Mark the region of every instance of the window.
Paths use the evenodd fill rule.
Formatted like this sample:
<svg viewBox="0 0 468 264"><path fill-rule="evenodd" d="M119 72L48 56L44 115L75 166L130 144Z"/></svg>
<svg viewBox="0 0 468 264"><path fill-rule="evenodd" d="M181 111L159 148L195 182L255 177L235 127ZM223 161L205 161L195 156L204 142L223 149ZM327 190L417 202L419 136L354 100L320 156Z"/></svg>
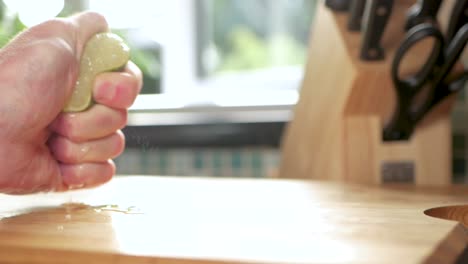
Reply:
<svg viewBox="0 0 468 264"><path fill-rule="evenodd" d="M309 30L315 6L315 1L299 0L278 0L274 1L256 0L198 0L197 5L197 22L198 26L197 35L198 44L197 57L201 76L218 76L225 73L253 71L254 70L293 66L299 67L305 63Z"/></svg>
<svg viewBox="0 0 468 264"><path fill-rule="evenodd" d="M306 57L307 42L317 0L174 0L170 1L128 0L55 0L39 1L17 0L4 0L2 10L3 20L0 38L5 43L7 39L25 27L33 25L55 16L65 16L81 10L95 10L105 15L112 30L126 39L132 51L132 59L144 72L144 87L132 110L136 113L180 110L191 111L195 108L213 111L218 108L247 107L290 107L296 103ZM141 123L141 116L135 116L130 122ZM287 119L290 114L284 114L282 119Z"/></svg>

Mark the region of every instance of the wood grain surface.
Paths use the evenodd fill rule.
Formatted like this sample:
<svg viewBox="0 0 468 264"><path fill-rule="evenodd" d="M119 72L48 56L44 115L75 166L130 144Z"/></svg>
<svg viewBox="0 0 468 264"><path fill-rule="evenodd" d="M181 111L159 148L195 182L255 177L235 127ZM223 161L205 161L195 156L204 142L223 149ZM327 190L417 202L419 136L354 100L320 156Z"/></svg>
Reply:
<svg viewBox="0 0 468 264"><path fill-rule="evenodd" d="M468 223L468 197L468 186L433 188L390 186L382 188L324 182L290 180L152 177L130 176L116 178L108 184L92 190L55 194L44 194L20 196L0 195L0 263L255 263L454 263L468 245L467 228ZM445 206L457 206L452 209ZM445 220L436 217L454 219Z"/></svg>

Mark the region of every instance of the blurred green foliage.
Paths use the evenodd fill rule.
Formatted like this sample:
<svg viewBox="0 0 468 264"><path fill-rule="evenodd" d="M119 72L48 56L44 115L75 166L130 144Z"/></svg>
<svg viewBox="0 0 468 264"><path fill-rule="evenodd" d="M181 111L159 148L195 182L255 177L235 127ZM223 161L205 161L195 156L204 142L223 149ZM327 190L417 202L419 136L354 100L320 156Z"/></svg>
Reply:
<svg viewBox="0 0 468 264"><path fill-rule="evenodd" d="M5 19L6 7L2 0L1 2L0 0L0 22L1 20L0 27L0 47L2 47L6 45L10 40L20 32L27 28L26 27L20 20L17 14L15 15L10 19Z"/></svg>
<svg viewBox="0 0 468 264"><path fill-rule="evenodd" d="M228 52L224 55L220 65L217 71L229 71L262 68L279 65L300 65L305 61L306 49L305 45L286 34L278 34L266 40L259 37L246 27L240 27L234 29L229 35L229 42L230 48Z"/></svg>
<svg viewBox="0 0 468 264"><path fill-rule="evenodd" d="M143 85L141 93L160 93L160 77L161 71L160 60L160 53L159 46L155 45L155 47L149 49L140 47L129 38L126 30L114 30L112 31L123 38L129 46L131 50L131 60L142 70L143 76ZM2 1L0 1L0 47L4 46L17 34L27 28L20 20L18 14L14 14L13 17L6 18L6 7ZM65 17L72 14L76 11L66 5L57 17Z"/></svg>
<svg viewBox="0 0 468 264"><path fill-rule="evenodd" d="M205 46L200 52L215 51L215 64L211 63L210 69L202 70L207 74L214 74L229 71L237 71L264 68L274 66L299 65L305 63L308 41L309 29L312 22L317 0L199 0L196 8L208 8L206 13L209 18L202 18L197 32L209 29L209 35L197 34L203 38L200 43ZM144 85L141 93L160 93L162 59L160 46L155 43L152 47L142 46L134 41L127 30L112 30L126 40L131 49L131 60L143 71ZM0 0L0 47L4 45L19 32L26 28L16 16L5 19L5 5ZM59 16L67 16L81 9L80 3L68 0Z"/></svg>
<svg viewBox="0 0 468 264"><path fill-rule="evenodd" d="M305 61L310 27L314 16L317 0L202 0L209 17L207 24L203 25L211 28L211 40L202 43L214 45L219 62L213 73L228 71L256 69L273 66L302 65Z"/></svg>

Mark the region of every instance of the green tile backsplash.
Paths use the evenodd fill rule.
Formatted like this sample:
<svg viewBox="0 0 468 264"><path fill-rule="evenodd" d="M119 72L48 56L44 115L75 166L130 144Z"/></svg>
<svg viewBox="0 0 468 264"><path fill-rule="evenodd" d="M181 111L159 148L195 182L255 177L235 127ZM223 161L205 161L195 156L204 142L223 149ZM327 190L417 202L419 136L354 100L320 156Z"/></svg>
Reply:
<svg viewBox="0 0 468 264"><path fill-rule="evenodd" d="M235 148L190 148L182 149L146 148L139 149L127 148L123 154L116 160L117 170L117 174L169 175L186 176L253 177L269 177L274 175L279 165L280 157L280 152L277 148L257 147ZM453 176L454 182L459 182L468 183L467 171L468 159L467 139L468 133L468 105L465 98L468 91L466 88L458 96L452 117L453 130L452 141L452 158Z"/></svg>
<svg viewBox="0 0 468 264"><path fill-rule="evenodd" d="M236 148L230 149L208 148L180 149L158 149L144 150L128 148L116 161L117 169L117 173L122 175L129 174L169 175L186 176L253 177L273 177L279 164L280 152L274 148L263 148L253 147L251 148Z"/></svg>
<svg viewBox="0 0 468 264"><path fill-rule="evenodd" d="M117 173L123 175L133 174L150 175L200 176L229 177L274 177L280 162L280 151L275 148L261 148L253 147L251 148L235 148L231 149L227 148L223 149L216 148L174 149L144 149L146 150L128 148L116 161L117 169ZM468 183L467 170L468 157L466 146L466 134L455 131L452 138L453 146L453 160L452 164L453 168L454 182L459 182Z"/></svg>

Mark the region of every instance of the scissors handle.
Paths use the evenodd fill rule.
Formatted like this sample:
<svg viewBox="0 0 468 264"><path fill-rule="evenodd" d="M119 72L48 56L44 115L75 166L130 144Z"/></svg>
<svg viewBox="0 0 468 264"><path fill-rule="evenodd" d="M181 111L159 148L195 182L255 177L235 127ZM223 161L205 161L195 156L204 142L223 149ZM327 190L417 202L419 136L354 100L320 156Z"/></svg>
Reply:
<svg viewBox="0 0 468 264"><path fill-rule="evenodd" d="M400 46L396 51L392 64L391 72L391 76L398 92L404 94L416 94L431 77L438 64L442 61L444 42L444 36L437 27L430 23L423 23L415 26L409 30ZM413 46L426 38L432 38L435 40L434 44L426 61L422 65L422 66L417 73L404 77L399 76L399 69L404 57Z"/></svg>
<svg viewBox="0 0 468 264"><path fill-rule="evenodd" d="M468 0L456 0L454 4L453 5L452 10L450 14L450 18L448 26L446 32L446 39L450 41L452 40L462 26L468 22L468 14L466 10L467 10L468 6Z"/></svg>
<svg viewBox="0 0 468 264"><path fill-rule="evenodd" d="M468 74L466 71L460 74L448 83L447 77L451 72L463 52L468 41L468 23L458 30L446 49L444 53L444 59L443 63L434 77L431 84L434 93L432 97L415 117L415 120L418 121L436 105L445 98L450 95L457 92L464 87L464 82L468 79Z"/></svg>
<svg viewBox="0 0 468 264"><path fill-rule="evenodd" d="M383 133L383 138L385 141L392 140L404 140L409 139L414 129L416 121L413 113L413 102L418 93L432 77L443 56L444 39L442 33L434 25L427 23L423 23L410 28L401 44L396 51L392 64L391 71L391 77L395 87L398 103L391 121L385 127ZM413 46L426 38L430 38L434 39L434 43L428 57L417 72L404 78L399 76L399 68L406 54L410 51ZM418 109L416 112L421 113Z"/></svg>
<svg viewBox="0 0 468 264"><path fill-rule="evenodd" d="M468 41L468 23L459 29L453 38L449 43L444 52L443 63L438 72L434 80L434 84L437 88L437 85L441 84L453 68L463 52Z"/></svg>
<svg viewBox="0 0 468 264"><path fill-rule="evenodd" d="M454 37L447 47L441 53L442 64L438 64L436 58L433 66L432 75L426 75L430 78L428 82L431 93L426 101L414 112L410 111L413 99L420 88L424 83L418 83L420 79L414 77L411 79L399 80L397 74L391 72L395 81L400 81L399 83L395 83L397 86L398 106L390 123L385 126L383 133L383 140L387 141L398 140L405 140L409 139L418 122L438 104L447 97L463 89L465 81L468 80L468 72L464 71L455 78L447 78L458 60L468 41L468 23L458 30ZM424 69L420 71L420 75L424 76ZM413 86L411 85L420 84L421 86ZM393 67L392 71L396 71Z"/></svg>
<svg viewBox="0 0 468 264"><path fill-rule="evenodd" d="M408 30L418 24L426 22L437 23L437 14L442 2L441 0L419 0L409 9L405 26L405 30Z"/></svg>

